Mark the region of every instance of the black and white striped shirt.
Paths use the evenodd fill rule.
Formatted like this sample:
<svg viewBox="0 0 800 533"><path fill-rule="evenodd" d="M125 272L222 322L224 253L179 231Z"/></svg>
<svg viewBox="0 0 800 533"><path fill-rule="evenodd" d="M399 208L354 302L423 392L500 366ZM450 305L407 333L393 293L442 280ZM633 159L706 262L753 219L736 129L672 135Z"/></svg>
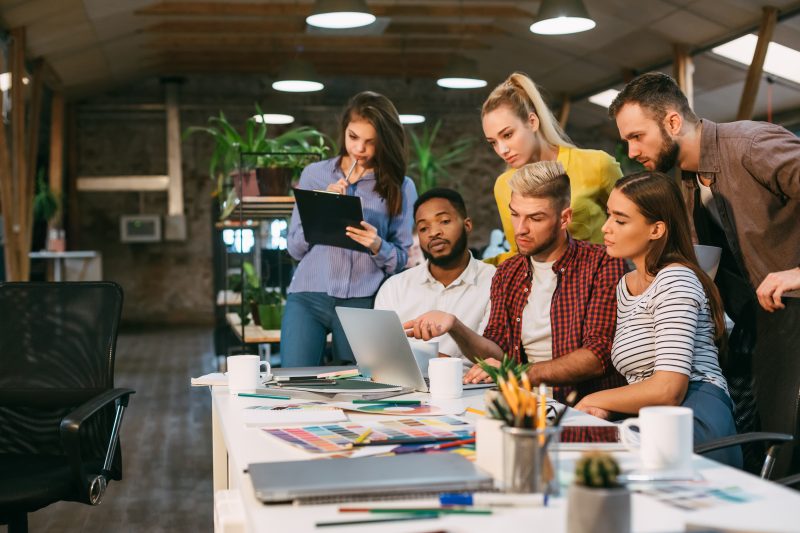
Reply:
<svg viewBox="0 0 800 533"><path fill-rule="evenodd" d="M689 376L690 381L708 382L718 386L727 392L727 384L719 365L717 348L714 342L714 325L707 297L700 281L692 270L684 266L670 266L661 270L650 285L641 295L632 296L628 290L625 277L620 280L617 289L617 325L611 356L614 366L631 384L650 378L655 371L671 371Z"/></svg>

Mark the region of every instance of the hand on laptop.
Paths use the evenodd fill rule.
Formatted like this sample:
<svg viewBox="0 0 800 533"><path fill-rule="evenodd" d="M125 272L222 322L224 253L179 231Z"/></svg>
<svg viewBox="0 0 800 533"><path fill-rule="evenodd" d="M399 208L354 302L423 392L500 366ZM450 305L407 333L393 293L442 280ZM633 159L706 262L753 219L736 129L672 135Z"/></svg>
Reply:
<svg viewBox="0 0 800 533"><path fill-rule="evenodd" d="M429 340L449 332L454 326L456 319L454 315L440 311L430 311L418 317L403 324L407 336L419 339Z"/></svg>
<svg viewBox="0 0 800 533"><path fill-rule="evenodd" d="M479 365L475 364L464 376L463 383L467 384L480 383L488 383L492 381L488 374ZM483 360L491 366L500 367L501 362L493 358L487 358Z"/></svg>

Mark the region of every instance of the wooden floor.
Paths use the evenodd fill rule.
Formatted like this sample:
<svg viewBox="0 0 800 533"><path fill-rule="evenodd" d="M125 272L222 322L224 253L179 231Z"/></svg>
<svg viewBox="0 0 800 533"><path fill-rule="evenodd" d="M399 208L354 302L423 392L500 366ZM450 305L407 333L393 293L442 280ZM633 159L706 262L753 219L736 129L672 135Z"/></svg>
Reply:
<svg viewBox="0 0 800 533"><path fill-rule="evenodd" d="M125 415L122 429L123 481L110 483L102 505L94 507L73 503L58 503L29 515L30 532L205 532L213 530L213 514L210 397L207 388L190 388L190 378L215 370L211 329L180 328L122 332L118 338L115 381L115 386L132 388L137 390ZM0 526L0 533L6 533L6 526Z"/></svg>

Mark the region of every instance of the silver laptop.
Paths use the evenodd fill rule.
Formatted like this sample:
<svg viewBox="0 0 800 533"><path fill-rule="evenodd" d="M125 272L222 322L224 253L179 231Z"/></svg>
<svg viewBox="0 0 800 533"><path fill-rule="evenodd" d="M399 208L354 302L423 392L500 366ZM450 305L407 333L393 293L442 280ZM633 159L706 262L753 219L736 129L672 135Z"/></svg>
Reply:
<svg viewBox="0 0 800 533"><path fill-rule="evenodd" d="M369 371L376 382L405 386L421 392L429 392L429 387L416 361L399 317L394 311L341 307L336 307L336 311L359 366ZM464 390L493 387L493 383L486 384L466 384Z"/></svg>
<svg viewBox="0 0 800 533"><path fill-rule="evenodd" d="M492 479L464 457L452 453L436 454L415 453L384 457L369 457L350 459L322 460L306 460L249 464L248 469L256 496L261 501L267 503L282 503L292 501L308 503L323 503L327 501L377 498L410 493L489 490L493 485Z"/></svg>

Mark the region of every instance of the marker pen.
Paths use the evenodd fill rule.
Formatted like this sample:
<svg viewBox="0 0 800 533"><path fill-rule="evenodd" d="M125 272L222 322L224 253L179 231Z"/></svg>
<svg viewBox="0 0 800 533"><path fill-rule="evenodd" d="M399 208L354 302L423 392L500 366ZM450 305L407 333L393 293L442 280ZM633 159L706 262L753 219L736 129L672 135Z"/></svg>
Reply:
<svg viewBox="0 0 800 533"><path fill-rule="evenodd" d="M440 505L467 506L514 507L539 506L543 504L543 498L541 494L514 494L492 493L445 493L440 495Z"/></svg>

